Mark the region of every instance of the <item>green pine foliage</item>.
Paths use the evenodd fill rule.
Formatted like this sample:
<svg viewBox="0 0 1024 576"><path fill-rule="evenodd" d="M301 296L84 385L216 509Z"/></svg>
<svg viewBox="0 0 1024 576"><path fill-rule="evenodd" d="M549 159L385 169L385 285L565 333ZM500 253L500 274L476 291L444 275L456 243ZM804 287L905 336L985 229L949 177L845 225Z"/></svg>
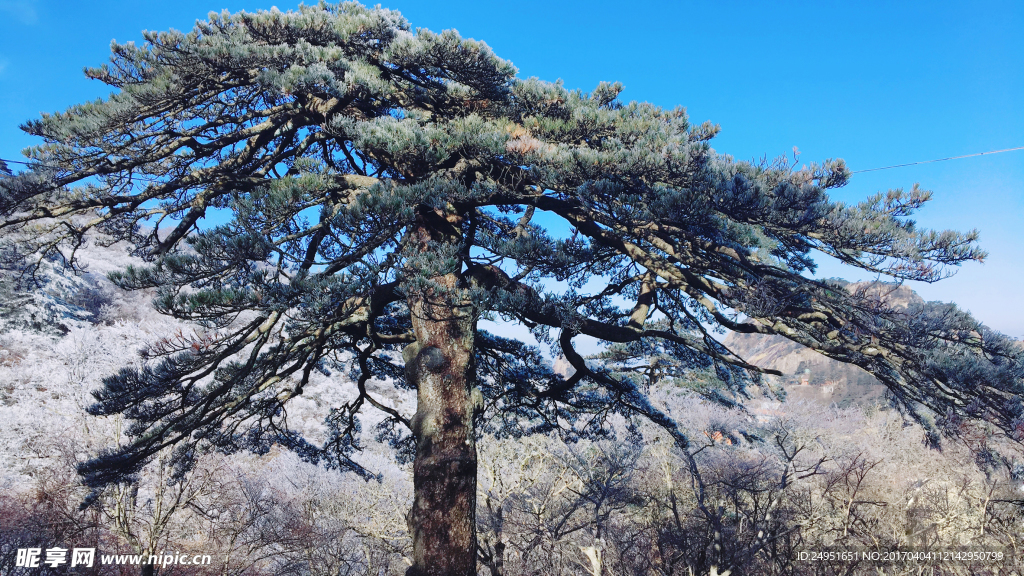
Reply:
<svg viewBox="0 0 1024 576"><path fill-rule="evenodd" d="M645 379L710 380L702 391L722 403L738 402L758 380L758 370L717 342L714 328L782 335L831 357L863 367L887 385L895 402L937 434L954 432L959 418L985 419L1015 441L1024 435L1021 349L951 305L901 311L878 298L807 277L815 250L891 280L937 281L962 262L984 258L975 233L921 230L909 217L930 197L924 190L893 190L852 206L830 200L826 191L846 184L850 173L841 159L797 169L786 160L760 164L737 161L710 148L718 126L691 123L683 109L620 101L621 84L603 83L589 93L532 78L524 79L484 43L412 27L397 12L347 3L301 7L297 12L215 13L188 32L146 32L144 43L113 44L111 62L86 73L113 88L110 96L28 122L22 128L43 142L27 151L31 169L0 177L0 226L8 239L20 237L18 256L61 254L74 267L74 250L92 229L131 243L147 263L112 276L125 289L155 288L160 312L206 325L205 335L154 344L141 364L108 377L91 413L128 416L130 442L83 465L82 472L93 487L129 478L159 451L173 446L181 472L205 449L266 451L274 442L294 448L309 460L370 475L356 461L362 412L376 409L387 417L377 432L411 459L411 421L366 391L371 377L409 387L399 349L414 342L408 301L425 294L462 303L476 317L523 323L570 362L570 376L553 373L536 347L479 331L474 342L480 426L508 435L557 430L590 437L607 432L611 414L648 418L671 432L682 449L689 442L674 422L647 400ZM287 427L287 406L316 370L349 373L357 398L328 415L328 442L314 446ZM602 358L588 362L572 346L579 334L613 344ZM562 228L544 229L541 215L562 221ZM643 357L651 362L650 375L635 368ZM455 286L438 283L447 274L459 278ZM229 219L218 227L205 224L213 216ZM555 291L550 280L568 282L566 291Z"/></svg>

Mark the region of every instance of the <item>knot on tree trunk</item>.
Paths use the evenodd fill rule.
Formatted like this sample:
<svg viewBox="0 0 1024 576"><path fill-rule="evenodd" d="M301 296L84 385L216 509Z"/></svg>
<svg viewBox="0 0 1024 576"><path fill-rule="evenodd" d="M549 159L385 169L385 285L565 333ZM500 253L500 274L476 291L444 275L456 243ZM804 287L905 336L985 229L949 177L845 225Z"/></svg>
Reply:
<svg viewBox="0 0 1024 576"><path fill-rule="evenodd" d="M442 372L446 366L447 361L440 349L433 346L429 346L420 351L418 355L418 359L423 368L431 372L436 373Z"/></svg>

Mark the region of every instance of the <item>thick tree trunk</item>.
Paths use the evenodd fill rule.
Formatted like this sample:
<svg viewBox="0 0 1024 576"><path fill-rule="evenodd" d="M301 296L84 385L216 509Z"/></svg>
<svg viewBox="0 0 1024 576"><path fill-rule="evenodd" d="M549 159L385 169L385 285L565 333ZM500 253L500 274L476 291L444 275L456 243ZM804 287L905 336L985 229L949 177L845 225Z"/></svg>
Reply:
<svg viewBox="0 0 1024 576"><path fill-rule="evenodd" d="M409 519L413 542L414 562L406 576L472 576L476 574L476 539L475 524L477 459L474 434L473 363L474 340L477 318L471 304L466 300L459 273L453 272L429 278L433 286L408 294L413 327L417 340L404 351L407 375L418 389L418 405L412 424L417 449L414 465L414 503ZM421 229L421 245L427 249L427 239L437 242L438 234Z"/></svg>

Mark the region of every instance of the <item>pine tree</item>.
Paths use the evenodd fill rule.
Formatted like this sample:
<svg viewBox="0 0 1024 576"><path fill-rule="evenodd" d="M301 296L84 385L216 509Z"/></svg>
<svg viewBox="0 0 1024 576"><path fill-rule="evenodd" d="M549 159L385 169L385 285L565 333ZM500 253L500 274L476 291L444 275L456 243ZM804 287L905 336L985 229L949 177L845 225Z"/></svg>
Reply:
<svg viewBox="0 0 1024 576"><path fill-rule="evenodd" d="M648 419L672 433L683 451L690 444L671 419L648 401L642 380L623 368L585 360L572 344L582 334L636 353L649 349L670 358L673 378L694 370L718 376L717 398L739 400L760 372L714 338L715 328L782 335L830 357L865 368L888 386L896 403L927 426L934 439L958 418L983 418L1016 440L1024 429L1019 348L951 306L915 313L889 308L879 299L806 277L814 250L894 280L938 281L960 262L983 259L975 233L921 231L908 217L929 198L929 192L893 190L852 206L829 200L826 190L846 184L850 174L840 159L797 169L785 160L760 164L736 161L710 148L718 126L690 124L684 111L619 100L621 85L602 83L589 94L517 74L481 42L411 28L397 12L346 3L280 11L212 14L189 32L146 33L144 44L113 44L111 63L85 72L115 89L111 96L28 122L22 128L45 142L29 150L30 169L0 178L0 210L9 256L37 262L59 253L74 267L74 251L93 230L130 243L149 263L112 276L125 289L155 288L159 311L206 326L203 335L156 343L142 364L108 377L90 412L130 418L129 442L82 465L81 473L93 487L127 480L161 450L172 449L179 475L206 449L267 451L273 443L290 447L312 461L369 475L356 461L362 412L376 410L387 417L377 432L414 463L415 502L409 518L415 551L410 575L476 574L475 489L477 436L484 429L507 435L552 431L582 435L606 434L611 415ZM348 369L357 399L330 412L328 441L316 446L288 427L285 409L316 371ZM522 323L567 359L575 371L568 377L551 371L538 348L479 329L483 317ZM417 391L416 414L409 419L367 391L372 377Z"/></svg>

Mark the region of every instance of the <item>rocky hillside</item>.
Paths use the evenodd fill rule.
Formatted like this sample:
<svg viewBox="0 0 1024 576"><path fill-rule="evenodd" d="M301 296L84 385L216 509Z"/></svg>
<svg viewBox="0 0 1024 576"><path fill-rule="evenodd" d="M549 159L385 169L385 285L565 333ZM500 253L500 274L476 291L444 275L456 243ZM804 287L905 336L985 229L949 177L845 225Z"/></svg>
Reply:
<svg viewBox="0 0 1024 576"><path fill-rule="evenodd" d="M783 375L780 380L790 400L830 404L834 403L842 407L851 404L866 406L880 402L884 393L884 387L871 375L858 367L833 360L784 337L767 335L731 333L723 340L726 345L750 363L762 367L781 371ZM923 299L906 286L864 282L848 284L849 291L863 290L872 295L877 295L896 308L906 308L912 304L923 303Z"/></svg>

